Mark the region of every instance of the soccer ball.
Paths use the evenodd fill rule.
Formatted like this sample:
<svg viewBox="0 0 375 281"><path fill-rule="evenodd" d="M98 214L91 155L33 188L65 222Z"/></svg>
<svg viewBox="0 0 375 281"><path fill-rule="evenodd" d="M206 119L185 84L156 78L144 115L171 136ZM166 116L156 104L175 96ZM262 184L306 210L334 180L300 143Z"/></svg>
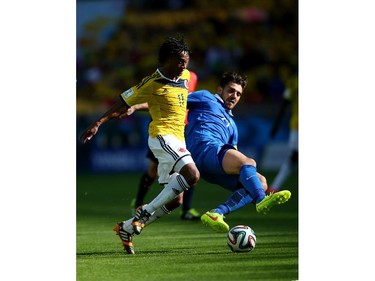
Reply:
<svg viewBox="0 0 375 281"><path fill-rule="evenodd" d="M230 248L232 252L248 252L252 251L256 244L256 237L254 231L248 226L242 225L238 225L230 229L227 235L227 244L229 248Z"/></svg>

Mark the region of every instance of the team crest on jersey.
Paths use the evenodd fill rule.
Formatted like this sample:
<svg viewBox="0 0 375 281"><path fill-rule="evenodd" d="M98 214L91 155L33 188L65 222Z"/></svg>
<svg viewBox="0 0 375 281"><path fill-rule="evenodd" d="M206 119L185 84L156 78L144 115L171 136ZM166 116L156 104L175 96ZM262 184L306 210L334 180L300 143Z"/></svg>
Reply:
<svg viewBox="0 0 375 281"><path fill-rule="evenodd" d="M134 92L132 88L129 89L124 92L123 91L123 95L126 97L124 98L128 98L134 94Z"/></svg>
<svg viewBox="0 0 375 281"><path fill-rule="evenodd" d="M186 152L186 149L181 147L179 150L179 152L183 153Z"/></svg>

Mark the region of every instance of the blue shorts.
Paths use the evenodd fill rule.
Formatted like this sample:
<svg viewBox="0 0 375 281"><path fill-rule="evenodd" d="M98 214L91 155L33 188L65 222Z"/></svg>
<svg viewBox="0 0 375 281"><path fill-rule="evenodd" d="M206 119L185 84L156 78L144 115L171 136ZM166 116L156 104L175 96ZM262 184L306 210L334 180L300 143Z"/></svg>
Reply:
<svg viewBox="0 0 375 281"><path fill-rule="evenodd" d="M230 191L234 191L242 187L242 185L239 181L239 175L230 175L226 174L222 167L222 161L225 154L228 149L234 149L234 147L229 145L225 145L218 151L218 147L214 146L208 148L206 147L205 151L196 158L193 157L200 172L201 177L208 182L213 184L217 184L221 186Z"/></svg>

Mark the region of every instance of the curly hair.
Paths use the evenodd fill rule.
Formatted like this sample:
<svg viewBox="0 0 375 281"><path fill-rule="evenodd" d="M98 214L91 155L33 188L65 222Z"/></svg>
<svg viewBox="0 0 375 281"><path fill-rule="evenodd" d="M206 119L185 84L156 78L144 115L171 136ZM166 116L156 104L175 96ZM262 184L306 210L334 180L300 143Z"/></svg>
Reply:
<svg viewBox="0 0 375 281"><path fill-rule="evenodd" d="M161 46L159 50L159 52L158 59L161 64L165 63L167 59L173 56L177 56L182 52L187 52L190 56L191 52L183 36L179 34L177 38L171 37L167 37L167 38Z"/></svg>
<svg viewBox="0 0 375 281"><path fill-rule="evenodd" d="M219 84L223 89L227 84L232 82L237 84L241 85L243 89L246 87L247 83L247 78L245 75L241 76L241 75L235 72L225 72L222 77Z"/></svg>

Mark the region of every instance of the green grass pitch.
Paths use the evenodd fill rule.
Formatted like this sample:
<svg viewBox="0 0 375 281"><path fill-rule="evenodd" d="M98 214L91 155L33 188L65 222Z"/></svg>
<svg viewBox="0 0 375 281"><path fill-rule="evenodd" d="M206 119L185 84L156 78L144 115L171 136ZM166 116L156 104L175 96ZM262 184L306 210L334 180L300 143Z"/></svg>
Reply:
<svg viewBox="0 0 375 281"><path fill-rule="evenodd" d="M77 175L76 254L76 277L78 281L135 280L139 281L166 280L202 281L217 280L298 280L298 178L295 172L283 186L292 192L292 197L286 204L277 206L266 215L257 214L254 205L249 205L226 217L226 222L232 227L239 224L249 225L256 232L257 242L255 249L249 253L232 253L226 244L226 234L217 234L200 222L182 221L179 217L180 208L176 210L170 215L162 218L145 229L140 236L134 238L136 255L125 255L122 250L121 241L112 229L116 222L130 218L130 201L136 194L140 174L123 174ZM215 207L229 196L229 191L201 180L194 193L193 206L202 213ZM151 200L161 189L155 182L145 201ZM271 181L274 173L263 174Z"/></svg>

